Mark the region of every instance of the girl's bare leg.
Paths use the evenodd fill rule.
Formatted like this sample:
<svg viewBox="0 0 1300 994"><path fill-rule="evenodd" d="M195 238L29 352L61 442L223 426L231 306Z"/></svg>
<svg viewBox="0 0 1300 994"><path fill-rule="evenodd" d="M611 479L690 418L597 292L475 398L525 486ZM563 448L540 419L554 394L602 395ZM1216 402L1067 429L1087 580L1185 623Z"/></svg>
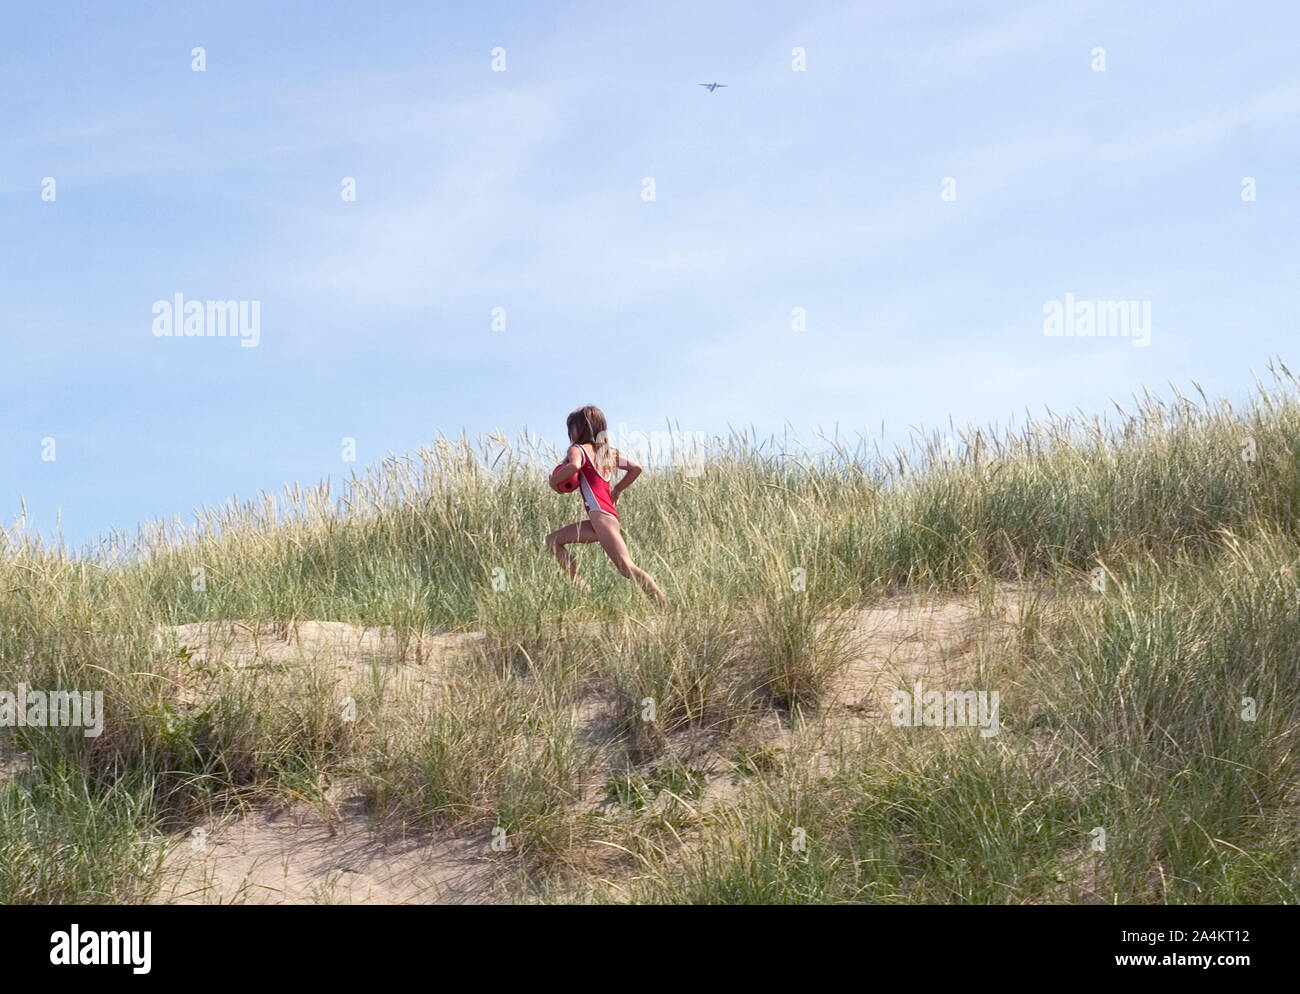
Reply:
<svg viewBox="0 0 1300 994"><path fill-rule="evenodd" d="M546 537L546 544L559 564L574 583L585 593L591 593L590 585L579 575L576 561L568 552L565 546L572 543L592 542L597 540L595 532L589 523L580 521L557 530Z"/></svg>
<svg viewBox="0 0 1300 994"><path fill-rule="evenodd" d="M646 593L653 597L661 604L666 605L668 601L651 576L633 563L621 534L620 526L616 518L604 513L592 513L589 524L603 548L621 574L636 581Z"/></svg>

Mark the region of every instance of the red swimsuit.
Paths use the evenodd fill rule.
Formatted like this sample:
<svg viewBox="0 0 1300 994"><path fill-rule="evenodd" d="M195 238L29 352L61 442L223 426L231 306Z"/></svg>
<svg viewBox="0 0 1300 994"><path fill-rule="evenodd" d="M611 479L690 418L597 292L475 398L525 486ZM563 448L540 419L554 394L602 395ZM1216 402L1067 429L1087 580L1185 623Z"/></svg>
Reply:
<svg viewBox="0 0 1300 994"><path fill-rule="evenodd" d="M610 495L609 482L598 473L593 462L587 454L585 445L576 443L582 452L582 462L579 472L579 481L585 507L589 513L608 513L618 519L618 515Z"/></svg>

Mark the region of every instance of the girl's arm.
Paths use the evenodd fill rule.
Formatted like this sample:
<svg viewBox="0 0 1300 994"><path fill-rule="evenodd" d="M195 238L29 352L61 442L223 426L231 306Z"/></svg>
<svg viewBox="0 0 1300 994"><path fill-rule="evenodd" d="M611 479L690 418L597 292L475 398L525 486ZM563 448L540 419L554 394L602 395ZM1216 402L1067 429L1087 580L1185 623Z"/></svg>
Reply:
<svg viewBox="0 0 1300 994"><path fill-rule="evenodd" d="M620 479L611 489L611 500L616 503L619 496L641 473L642 467L631 457L618 452L617 464L626 471Z"/></svg>
<svg viewBox="0 0 1300 994"><path fill-rule="evenodd" d="M550 477L550 483L554 486L567 479L580 470L582 463L581 448L576 444L572 444L567 451L567 459L554 470Z"/></svg>

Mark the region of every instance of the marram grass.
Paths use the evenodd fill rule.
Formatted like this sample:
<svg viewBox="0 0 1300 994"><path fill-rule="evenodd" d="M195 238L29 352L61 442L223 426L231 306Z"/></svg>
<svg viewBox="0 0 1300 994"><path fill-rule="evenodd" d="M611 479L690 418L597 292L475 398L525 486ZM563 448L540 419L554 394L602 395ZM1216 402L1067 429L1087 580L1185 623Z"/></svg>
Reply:
<svg viewBox="0 0 1300 994"><path fill-rule="evenodd" d="M1300 722L1300 407L1289 372L1277 363L1277 383L1244 406L1147 396L1109 418L1055 417L1001 433L970 428L953 449L929 436L911 453L865 455L836 447L820 459L737 435L716 441L702 472L648 471L619 503L633 557L659 580L672 604L655 608L590 545L576 551L594 595L582 597L545 552L543 537L577 511L544 488L545 447L447 438L407 458L390 457L334 494L327 486L206 510L191 528L161 522L79 554L14 527L0 542L0 691L22 684L103 692L104 733L33 727L0 730L0 897L8 902L143 900L155 891L159 845L217 808L287 796L319 801L329 781L353 782L378 820L432 832L501 832L513 842L500 861L522 876L520 899L705 902L1290 902L1300 897L1300 781L1293 749ZM1004 695L1000 733L876 727L827 748L826 700L861 645L853 610L905 592L931 598L974 596L987 608L1004 582L1029 591L1007 636L986 650L986 679ZM166 630L183 622L236 620L274 637L309 619L392 626L400 662L417 663L425 639L440 632L473 633L434 687L390 685L379 662L345 721L341 689L328 667L252 665L221 654L199 661ZM704 787L738 754L726 799L708 804ZM798 743L790 748L761 744L772 726Z"/></svg>

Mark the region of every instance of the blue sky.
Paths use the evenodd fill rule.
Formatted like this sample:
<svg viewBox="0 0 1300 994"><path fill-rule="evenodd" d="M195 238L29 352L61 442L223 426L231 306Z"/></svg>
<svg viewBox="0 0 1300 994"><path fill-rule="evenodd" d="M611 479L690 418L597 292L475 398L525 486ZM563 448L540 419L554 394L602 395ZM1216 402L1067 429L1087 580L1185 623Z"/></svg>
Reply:
<svg viewBox="0 0 1300 994"><path fill-rule="evenodd" d="M0 327L8 359L0 369L0 517L11 523L25 497L29 528L60 526L71 543L295 481L310 485L447 434L532 430L561 443L565 413L588 401L635 429L816 431L905 438L909 426L985 423L1051 410L1099 411L1141 389L1174 383L1240 399L1273 354L1289 360L1300 213L1300 65L1295 58L1300 15L1292 3L976 3L342 4L318 2L11 6L0 46ZM1151 341L1045 337L1042 306L1069 293L1080 299L1151 301ZM152 305L179 293L189 300L260 300L260 341L154 336ZM356 463L341 460L341 438L356 438ZM356 202L341 198L342 177L356 178ZM206 71L191 70L194 46L206 49ZM492 71L493 48L505 48L506 71ZM491 330L494 307L505 308L506 330ZM43 178L55 178L56 200L42 200ZM42 460L43 438L55 438L56 460ZM795 307L805 309L807 331L791 328ZM945 177L955 180L956 200L940 197ZM1258 199L1241 199L1249 175Z"/></svg>

